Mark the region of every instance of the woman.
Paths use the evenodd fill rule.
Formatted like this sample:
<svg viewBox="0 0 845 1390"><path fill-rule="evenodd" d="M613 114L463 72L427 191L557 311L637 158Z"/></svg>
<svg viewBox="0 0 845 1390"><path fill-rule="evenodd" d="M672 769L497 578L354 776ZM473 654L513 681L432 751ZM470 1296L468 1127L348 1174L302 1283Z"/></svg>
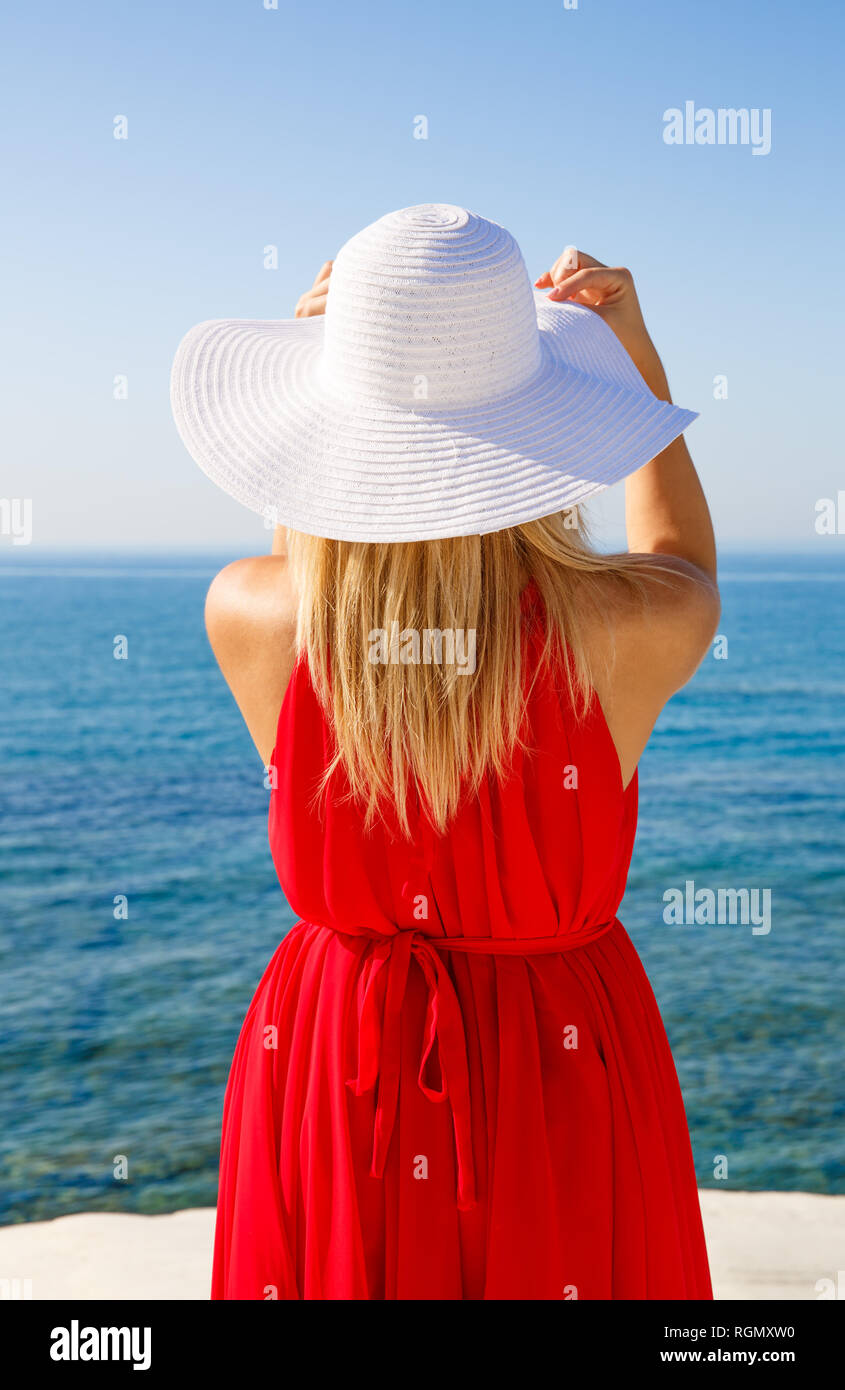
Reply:
<svg viewBox="0 0 845 1390"><path fill-rule="evenodd" d="M285 322L210 322L189 333L174 365L173 400L178 427L196 460L230 494L279 521L273 555L230 564L211 585L206 620L212 646L271 779L270 841L281 884L299 920L278 948L254 996L235 1053L225 1099L213 1297L240 1299L706 1299L712 1297L683 1101L657 1006L635 950L617 918L635 834L638 762L662 707L698 668L719 615L713 532L705 500L681 433L694 416L672 405L663 369L643 323L631 275L569 248L531 289L518 248L505 229L451 205L424 205L385 217L348 242ZM576 504L625 475L628 555L596 555L579 532Z"/></svg>

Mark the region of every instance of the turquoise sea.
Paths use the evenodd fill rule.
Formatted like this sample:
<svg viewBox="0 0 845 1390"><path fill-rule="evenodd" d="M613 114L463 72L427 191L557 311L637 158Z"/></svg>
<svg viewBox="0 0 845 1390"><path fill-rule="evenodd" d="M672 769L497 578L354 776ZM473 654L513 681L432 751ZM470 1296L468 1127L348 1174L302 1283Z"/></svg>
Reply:
<svg viewBox="0 0 845 1390"><path fill-rule="evenodd" d="M222 1094L237 1031L265 964L292 920L275 879L266 839L267 800L262 769L207 647L202 615L205 590L227 557L39 557L8 547L0 555L0 1151L0 1224L91 1209L157 1212L213 1203ZM724 556L722 564L724 660L709 656L694 680L666 709L641 766L640 828L622 919L640 951L658 997L679 1071L702 1186L844 1192L842 1046L845 869L845 566L821 541L818 556ZM754 935L750 925L666 925L663 893L689 881L697 888L771 890L771 931ZM113 659L118 634L127 641L128 660ZM128 1161L128 1178L113 1176L118 1154ZM114 915L123 894L129 915Z"/></svg>

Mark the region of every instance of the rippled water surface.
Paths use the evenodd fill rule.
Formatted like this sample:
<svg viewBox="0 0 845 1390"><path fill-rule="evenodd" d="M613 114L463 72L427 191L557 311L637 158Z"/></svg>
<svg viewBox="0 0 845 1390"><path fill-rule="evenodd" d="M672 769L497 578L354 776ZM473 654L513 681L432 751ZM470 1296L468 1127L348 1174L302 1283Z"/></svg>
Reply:
<svg viewBox="0 0 845 1390"><path fill-rule="evenodd" d="M266 842L267 799L261 767L206 645L201 612L208 582L222 559L23 559L7 550L0 564L0 630L3 658L0 764L0 1223L90 1209L155 1212L214 1202L221 1097L238 1028L264 966L292 918L277 886ZM694 681L665 712L641 767L640 829L622 918L644 959L663 1013L684 1091L700 1183L750 1189L842 1190L842 960L845 870L845 589L837 560L820 557L729 557L723 562L723 632L729 643L727 660L707 659ZM769 888L772 931L754 936L749 925L669 926L663 922L663 894L691 880L697 888ZM128 1157L129 1181L113 1180L115 1155ZM129 660L113 659L117 634L128 639ZM727 1183L713 1180L718 1154L728 1159ZM119 894L129 900L126 920L114 917Z"/></svg>

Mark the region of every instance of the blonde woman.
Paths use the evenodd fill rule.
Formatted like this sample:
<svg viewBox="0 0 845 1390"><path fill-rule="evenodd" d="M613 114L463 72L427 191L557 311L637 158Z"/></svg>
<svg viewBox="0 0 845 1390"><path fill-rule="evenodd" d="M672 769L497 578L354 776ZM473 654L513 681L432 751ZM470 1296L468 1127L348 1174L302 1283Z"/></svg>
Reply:
<svg viewBox="0 0 845 1390"><path fill-rule="evenodd" d="M624 891L637 817L637 765L662 707L698 668L719 615L713 532L705 499L681 433L694 416L672 405L662 365L644 325L631 275L569 248L532 289L516 244L502 227L452 205L424 205L384 217L346 244L285 322L211 321L187 335L173 371L173 410L186 445L208 474L241 502L279 521L273 555L230 564L214 581L206 603L209 639L271 779L270 842L281 885L298 919L269 964L243 1024L225 1097L213 1297L240 1299L707 1299L712 1296L684 1109L667 1040L643 967L616 913ZM628 554L597 555L580 530L578 503L625 476Z"/></svg>

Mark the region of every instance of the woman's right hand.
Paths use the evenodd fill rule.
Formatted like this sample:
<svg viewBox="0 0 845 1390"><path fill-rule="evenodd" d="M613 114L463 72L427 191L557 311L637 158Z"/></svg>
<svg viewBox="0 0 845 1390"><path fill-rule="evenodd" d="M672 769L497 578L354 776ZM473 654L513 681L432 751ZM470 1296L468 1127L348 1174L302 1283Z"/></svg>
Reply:
<svg viewBox="0 0 845 1390"><path fill-rule="evenodd" d="M547 297L553 302L571 301L590 308L608 324L643 375L652 374L659 365L659 358L646 328L631 272L627 269L607 267L590 256L571 246L566 248L551 268L537 279L534 288L551 290Z"/></svg>
<svg viewBox="0 0 845 1390"><path fill-rule="evenodd" d="M312 287L301 296L296 305L294 317L299 318L323 315L325 311L331 273L333 265L333 261L327 261L322 267L317 276Z"/></svg>

